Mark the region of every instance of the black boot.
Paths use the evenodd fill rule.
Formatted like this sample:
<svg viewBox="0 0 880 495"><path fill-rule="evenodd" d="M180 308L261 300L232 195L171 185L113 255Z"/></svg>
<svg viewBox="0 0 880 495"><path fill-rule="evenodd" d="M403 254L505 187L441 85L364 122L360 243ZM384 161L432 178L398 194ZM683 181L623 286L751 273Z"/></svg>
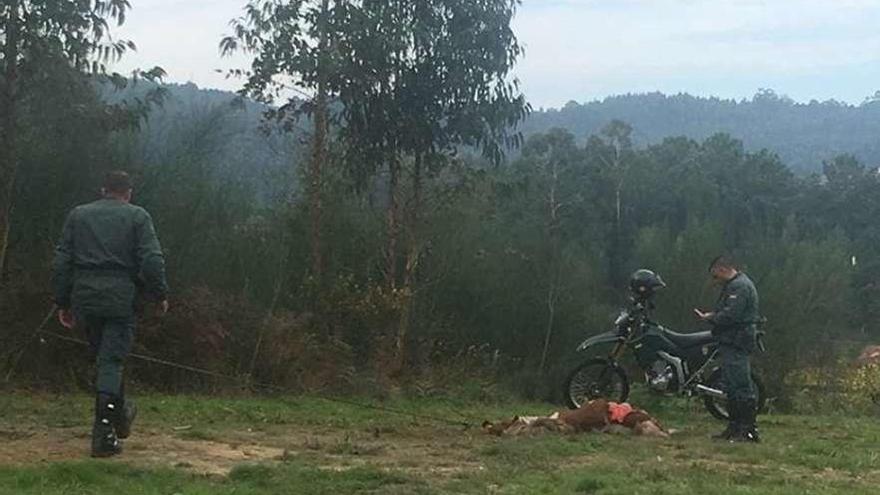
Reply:
<svg viewBox="0 0 880 495"><path fill-rule="evenodd" d="M727 407L728 413L728 424L725 430L720 433L713 435L712 438L716 440L722 440L726 441L731 439L738 431L739 427L738 418L740 414L739 407L739 403L735 401L728 401Z"/></svg>
<svg viewBox="0 0 880 495"><path fill-rule="evenodd" d="M114 396L108 394L100 393L96 397L95 418L92 435L92 457L96 457L101 458L114 456L119 454L123 451L118 441L114 426L120 413L120 406Z"/></svg>
<svg viewBox="0 0 880 495"><path fill-rule="evenodd" d="M120 401L122 405L121 409L115 418L114 425L117 437L120 439L126 439L130 436L133 423L137 415L137 408L133 401L123 399Z"/></svg>
<svg viewBox="0 0 880 495"><path fill-rule="evenodd" d="M120 386L119 394L117 401L120 407L117 414L114 419L114 425L116 433L118 439L126 439L130 437L132 425L137 415L137 409L135 403L126 398L125 387L125 382L123 381Z"/></svg>
<svg viewBox="0 0 880 495"><path fill-rule="evenodd" d="M757 402L754 398L741 402L741 411L740 430L736 436L732 437L732 441L740 442L761 443L756 424L757 408Z"/></svg>

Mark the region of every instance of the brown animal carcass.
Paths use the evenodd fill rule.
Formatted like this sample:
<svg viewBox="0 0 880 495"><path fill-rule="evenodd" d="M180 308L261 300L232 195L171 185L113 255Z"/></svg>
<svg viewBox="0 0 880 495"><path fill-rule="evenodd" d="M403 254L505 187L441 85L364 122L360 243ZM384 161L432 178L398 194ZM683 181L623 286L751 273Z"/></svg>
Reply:
<svg viewBox="0 0 880 495"><path fill-rule="evenodd" d="M880 345L871 346L865 347L859 356L856 361L856 366L864 366L874 364L880 364Z"/></svg>

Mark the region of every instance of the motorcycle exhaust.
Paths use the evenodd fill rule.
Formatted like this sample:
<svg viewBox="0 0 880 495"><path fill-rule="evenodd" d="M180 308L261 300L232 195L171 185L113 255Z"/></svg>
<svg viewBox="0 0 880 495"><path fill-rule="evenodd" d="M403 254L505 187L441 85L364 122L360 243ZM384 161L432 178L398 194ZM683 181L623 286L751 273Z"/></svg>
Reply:
<svg viewBox="0 0 880 495"><path fill-rule="evenodd" d="M707 395L719 399L727 399L726 393L720 390L715 389L701 384L697 384L695 388L698 393L702 395Z"/></svg>

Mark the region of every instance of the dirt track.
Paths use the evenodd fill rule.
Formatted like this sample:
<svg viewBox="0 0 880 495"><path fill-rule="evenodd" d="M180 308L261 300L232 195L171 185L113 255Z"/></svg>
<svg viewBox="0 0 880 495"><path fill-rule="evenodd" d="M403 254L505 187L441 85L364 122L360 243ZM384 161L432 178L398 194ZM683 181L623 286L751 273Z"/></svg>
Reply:
<svg viewBox="0 0 880 495"><path fill-rule="evenodd" d="M308 433L289 430L269 433L229 432L229 439L207 439L188 434L189 430L169 431L148 428L135 431L132 437L124 442L124 454L112 461L147 467L172 467L200 474L224 476L237 465L260 462L277 462L302 456L315 460L325 469L345 469L366 463L437 475L452 475L462 471L481 470L482 466L472 455L474 444L489 441L482 435L451 436L429 439L412 434L387 436L374 432L345 433L339 432ZM90 431L83 427L61 428L11 428L7 426L0 428L0 465L30 465L87 459L89 454Z"/></svg>
<svg viewBox="0 0 880 495"><path fill-rule="evenodd" d="M154 431L144 431L125 442L125 454L120 461L141 465L160 465L185 468L201 474L225 474L236 465L251 461L263 461L280 460L284 454L283 449L253 444L229 444L206 440L189 440ZM65 428L49 430L0 430L0 465L22 465L85 459L89 453L89 431L81 428Z"/></svg>

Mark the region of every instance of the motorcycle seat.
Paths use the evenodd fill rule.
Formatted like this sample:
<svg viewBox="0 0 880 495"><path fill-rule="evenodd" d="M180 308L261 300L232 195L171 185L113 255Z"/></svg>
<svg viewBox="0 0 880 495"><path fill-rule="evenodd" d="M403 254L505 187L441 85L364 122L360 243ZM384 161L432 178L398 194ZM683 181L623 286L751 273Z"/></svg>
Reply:
<svg viewBox="0 0 880 495"><path fill-rule="evenodd" d="M711 331L707 331L684 334L674 332L664 328L663 331L663 335L679 347L685 348L709 344L715 342L715 338L713 336Z"/></svg>

